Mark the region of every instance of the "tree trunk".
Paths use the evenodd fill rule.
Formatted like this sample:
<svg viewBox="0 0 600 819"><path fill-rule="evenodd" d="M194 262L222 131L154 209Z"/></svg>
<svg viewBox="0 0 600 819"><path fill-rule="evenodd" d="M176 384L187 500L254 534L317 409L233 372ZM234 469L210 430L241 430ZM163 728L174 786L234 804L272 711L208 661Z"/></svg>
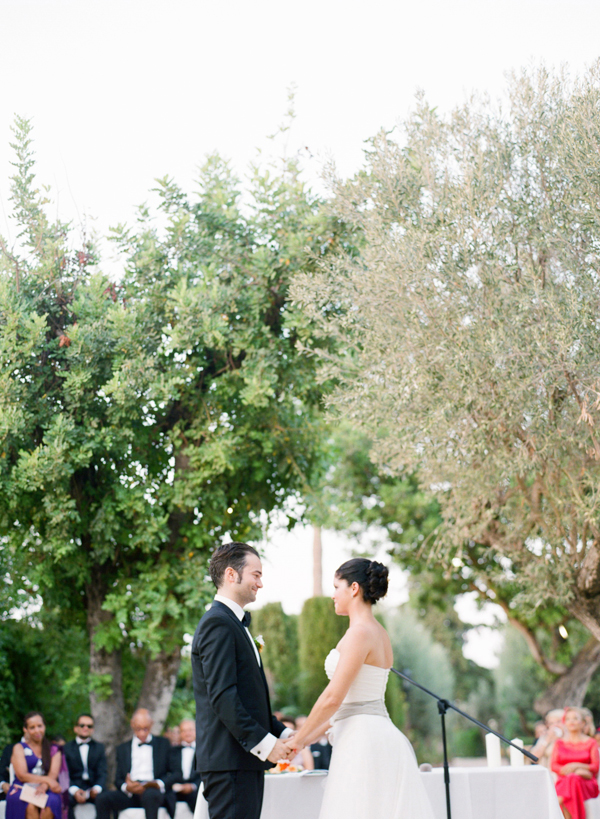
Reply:
<svg viewBox="0 0 600 819"><path fill-rule="evenodd" d="M140 695L138 701L137 708L147 708L154 721L153 732L157 735L161 734L165 726L174 691L181 660L181 650L179 646L171 653L162 652L155 658L148 661Z"/></svg>
<svg viewBox="0 0 600 819"><path fill-rule="evenodd" d="M120 651L109 651L96 647L94 638L99 626L113 618L112 613L103 610L104 590L101 582L89 583L86 589L87 603L87 625L90 642L90 662L91 682L90 705L95 724L95 738L105 744L108 762L108 781L112 782L114 775L116 746L123 740L127 725L124 709L121 657Z"/></svg>
<svg viewBox="0 0 600 819"><path fill-rule="evenodd" d="M593 636L579 652L566 672L557 678L547 690L537 698L534 704L534 708L542 717L550 710L562 708L568 705L581 706L583 702L591 677L600 664L600 643Z"/></svg>
<svg viewBox="0 0 600 819"><path fill-rule="evenodd" d="M321 528L322 527L314 525L313 528L313 597L323 597L322 578L322 551Z"/></svg>

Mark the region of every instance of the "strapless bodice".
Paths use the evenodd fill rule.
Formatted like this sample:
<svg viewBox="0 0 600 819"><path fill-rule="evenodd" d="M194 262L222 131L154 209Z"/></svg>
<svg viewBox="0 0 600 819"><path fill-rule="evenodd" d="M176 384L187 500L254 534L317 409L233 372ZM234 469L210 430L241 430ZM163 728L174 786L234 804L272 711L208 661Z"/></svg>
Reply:
<svg viewBox="0 0 600 819"><path fill-rule="evenodd" d="M363 664L352 683L348 692L343 703L383 700L389 674L389 669ZM338 649L331 649L325 661L325 670L327 675L330 680L336 669L340 655Z"/></svg>

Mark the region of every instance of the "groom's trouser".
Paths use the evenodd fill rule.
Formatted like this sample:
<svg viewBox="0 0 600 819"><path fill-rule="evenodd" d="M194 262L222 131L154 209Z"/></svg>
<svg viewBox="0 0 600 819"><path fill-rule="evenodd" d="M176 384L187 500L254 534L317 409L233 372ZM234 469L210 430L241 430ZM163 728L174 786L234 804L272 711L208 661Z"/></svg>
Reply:
<svg viewBox="0 0 600 819"><path fill-rule="evenodd" d="M263 799L264 783L264 771L234 770L233 771L201 772L201 779L204 786L204 796L208 803L210 819L260 819Z"/></svg>
<svg viewBox="0 0 600 819"><path fill-rule="evenodd" d="M158 789L148 788L140 795L133 795L129 796L121 791L102 791L96 798L96 803L97 819L109 819L111 811L116 819L119 812L128 808L135 807L141 807L145 809L146 819L157 819L159 809L163 804L164 796Z"/></svg>

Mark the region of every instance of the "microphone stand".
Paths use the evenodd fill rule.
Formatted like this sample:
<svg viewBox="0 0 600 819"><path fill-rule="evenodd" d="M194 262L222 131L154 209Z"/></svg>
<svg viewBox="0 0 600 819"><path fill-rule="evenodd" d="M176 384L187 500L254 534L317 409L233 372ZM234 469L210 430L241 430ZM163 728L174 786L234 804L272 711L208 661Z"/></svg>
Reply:
<svg viewBox="0 0 600 819"><path fill-rule="evenodd" d="M447 749L447 741L445 719L446 714L449 709L453 710L487 732L491 733L510 746L517 749L535 763L538 763L538 758L530 752L515 744L499 733L483 723L472 717L444 698L441 697L415 681L411 678L392 667L390 670L397 676L423 691L437 701L438 712L440 716L441 721L443 748L443 761L447 819L451 819L450 784L450 778Z"/></svg>

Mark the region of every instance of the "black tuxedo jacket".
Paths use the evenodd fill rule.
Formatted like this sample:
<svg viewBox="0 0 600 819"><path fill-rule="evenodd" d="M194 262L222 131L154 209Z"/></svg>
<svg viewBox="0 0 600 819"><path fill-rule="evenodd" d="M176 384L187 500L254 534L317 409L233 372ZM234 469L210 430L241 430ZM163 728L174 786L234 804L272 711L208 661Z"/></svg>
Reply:
<svg viewBox="0 0 600 819"><path fill-rule="evenodd" d="M13 743L5 746L0 757L0 782L10 782L10 773L9 769L13 748ZM0 801L2 801L6 798L4 792L0 790Z"/></svg>
<svg viewBox="0 0 600 819"><path fill-rule="evenodd" d="M200 621L193 639L191 654L196 711L196 739L197 767L200 772L235 770L265 770L274 766L269 761L263 762L250 752L269 732L278 738L286 727L272 715L267 684L262 666L257 663L256 655L245 629L232 610L216 600Z"/></svg>
<svg viewBox="0 0 600 819"><path fill-rule="evenodd" d="M88 760L88 768L89 780L83 780L84 767L76 740L71 740L64 745L63 749L69 773L70 783L84 790L98 785L105 789L107 773L107 763L104 745L91 738L89 743Z"/></svg>
<svg viewBox="0 0 600 819"><path fill-rule="evenodd" d="M179 745L171 748L171 758L170 763L171 771L168 784L170 788L175 783L183 784L188 783L199 786L201 779L200 773L196 769L197 760L194 758L189 779L185 779L183 774L182 755L183 746Z"/></svg>
<svg viewBox="0 0 600 819"><path fill-rule="evenodd" d="M153 775L154 779L159 779L164 782L167 789L171 772L170 764L171 754L170 756L171 746L169 740L165 737L157 736L153 736L151 741L153 760ZM119 791L125 782L127 774L131 772L132 760L132 739L116 747L116 766L115 785Z"/></svg>
<svg viewBox="0 0 600 819"><path fill-rule="evenodd" d="M310 750L314 760L315 769L320 769L329 770L332 752L332 747L328 742L325 746L319 743L310 745Z"/></svg>

